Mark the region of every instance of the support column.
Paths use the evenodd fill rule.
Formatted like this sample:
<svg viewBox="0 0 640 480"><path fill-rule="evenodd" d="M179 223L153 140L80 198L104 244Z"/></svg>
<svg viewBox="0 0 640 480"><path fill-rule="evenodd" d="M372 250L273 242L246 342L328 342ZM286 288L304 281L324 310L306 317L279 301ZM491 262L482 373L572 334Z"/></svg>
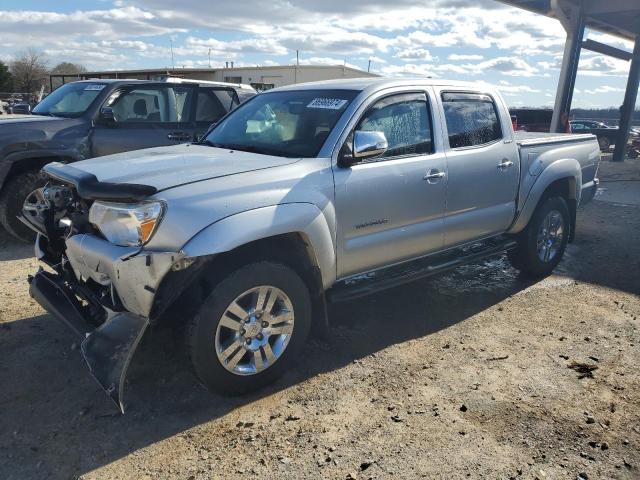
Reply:
<svg viewBox="0 0 640 480"><path fill-rule="evenodd" d="M640 37L636 37L628 78L624 99L620 114L619 131L612 160L619 162L624 161L631 122L635 107L640 79Z"/></svg>
<svg viewBox="0 0 640 480"><path fill-rule="evenodd" d="M556 15L567 33L562 65L560 73L551 124L549 132L565 132L569 117L574 89L585 26L581 7L560 0L553 2Z"/></svg>

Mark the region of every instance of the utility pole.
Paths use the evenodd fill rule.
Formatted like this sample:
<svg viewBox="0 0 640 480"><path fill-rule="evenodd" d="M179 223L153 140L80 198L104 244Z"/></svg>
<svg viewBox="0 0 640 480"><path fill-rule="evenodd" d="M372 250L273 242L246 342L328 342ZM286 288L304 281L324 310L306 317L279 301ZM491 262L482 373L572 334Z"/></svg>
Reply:
<svg viewBox="0 0 640 480"><path fill-rule="evenodd" d="M208 63L210 70L211 68L211 48L209 48L208 51Z"/></svg>
<svg viewBox="0 0 640 480"><path fill-rule="evenodd" d="M172 69L175 69L174 57L173 50L173 42L171 38L170 40L170 47L171 53L172 65Z"/></svg>
<svg viewBox="0 0 640 480"><path fill-rule="evenodd" d="M299 50L296 50L296 66L294 70L294 84L297 84L297 76L299 64Z"/></svg>
<svg viewBox="0 0 640 480"><path fill-rule="evenodd" d="M371 63L372 62L370 58L368 62L367 72L370 73Z"/></svg>

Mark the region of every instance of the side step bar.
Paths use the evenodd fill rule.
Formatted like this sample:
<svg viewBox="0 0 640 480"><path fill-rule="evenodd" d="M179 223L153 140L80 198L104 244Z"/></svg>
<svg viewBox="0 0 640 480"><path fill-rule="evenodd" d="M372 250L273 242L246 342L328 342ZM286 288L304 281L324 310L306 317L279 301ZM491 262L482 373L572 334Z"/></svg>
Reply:
<svg viewBox="0 0 640 480"><path fill-rule="evenodd" d="M328 292L328 299L333 302L345 301L365 296L378 291L387 289L454 269L458 267L515 248L517 244L512 238L496 237L496 238L449 250L445 252L431 255L374 271L349 277L339 282Z"/></svg>

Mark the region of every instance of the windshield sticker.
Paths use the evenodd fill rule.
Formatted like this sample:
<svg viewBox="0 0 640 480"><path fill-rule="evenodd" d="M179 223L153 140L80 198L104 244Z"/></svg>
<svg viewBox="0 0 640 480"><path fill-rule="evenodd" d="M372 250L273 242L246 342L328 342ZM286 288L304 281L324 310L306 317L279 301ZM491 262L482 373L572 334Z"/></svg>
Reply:
<svg viewBox="0 0 640 480"><path fill-rule="evenodd" d="M341 109L348 101L343 99L329 98L314 98L307 106L307 108L331 109L336 110Z"/></svg>
<svg viewBox="0 0 640 480"><path fill-rule="evenodd" d="M91 85L87 85L84 89L86 91L100 91L105 88L106 85L102 84L89 84Z"/></svg>

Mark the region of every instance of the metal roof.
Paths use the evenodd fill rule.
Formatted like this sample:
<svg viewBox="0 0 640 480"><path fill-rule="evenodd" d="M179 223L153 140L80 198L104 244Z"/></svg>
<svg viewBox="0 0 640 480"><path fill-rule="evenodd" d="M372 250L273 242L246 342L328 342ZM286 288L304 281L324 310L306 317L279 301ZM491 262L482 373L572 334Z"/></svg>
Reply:
<svg viewBox="0 0 640 480"><path fill-rule="evenodd" d="M567 0L572 4L582 7L584 19L586 27L607 33L630 40L635 40L635 36L640 36L640 0ZM551 17L556 18L553 7L553 0L497 0L503 3Z"/></svg>

